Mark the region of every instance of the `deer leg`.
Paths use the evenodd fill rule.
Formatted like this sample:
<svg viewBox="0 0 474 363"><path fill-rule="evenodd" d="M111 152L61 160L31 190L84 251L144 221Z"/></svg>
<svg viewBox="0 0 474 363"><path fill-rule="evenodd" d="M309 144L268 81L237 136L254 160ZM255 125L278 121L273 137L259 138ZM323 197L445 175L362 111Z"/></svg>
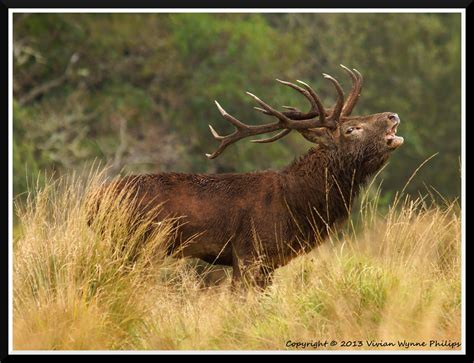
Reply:
<svg viewBox="0 0 474 363"><path fill-rule="evenodd" d="M232 278L231 287L233 291L245 290L249 287L255 283L255 263L254 259L250 256L243 256L239 255L235 250L232 257L233 273Z"/></svg>
<svg viewBox="0 0 474 363"><path fill-rule="evenodd" d="M274 270L269 268L265 266L261 266L257 277L255 281L256 282L256 286L261 290L265 290L267 286L271 285L273 281Z"/></svg>
<svg viewBox="0 0 474 363"><path fill-rule="evenodd" d="M266 287L272 283L273 273L274 269L264 265L259 260L248 255L246 258L239 258L234 252L233 259L233 273L231 287L233 291L246 290L251 287L255 287L259 290L263 291Z"/></svg>
<svg viewBox="0 0 474 363"><path fill-rule="evenodd" d="M242 288L242 270L241 265L238 258L234 252L233 257L233 271L231 285L231 290L235 292L241 290Z"/></svg>

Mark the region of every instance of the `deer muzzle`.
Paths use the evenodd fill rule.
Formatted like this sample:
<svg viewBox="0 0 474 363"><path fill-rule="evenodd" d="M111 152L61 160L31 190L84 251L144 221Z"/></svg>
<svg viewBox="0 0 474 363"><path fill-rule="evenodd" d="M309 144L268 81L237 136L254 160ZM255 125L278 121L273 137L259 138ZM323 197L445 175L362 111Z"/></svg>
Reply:
<svg viewBox="0 0 474 363"><path fill-rule="evenodd" d="M400 119L397 113L389 115L389 119L392 123L392 127L391 125L387 130L385 138L387 142L388 147L391 149L395 149L402 145L404 141L404 138L396 135L397 130L399 123L400 125Z"/></svg>

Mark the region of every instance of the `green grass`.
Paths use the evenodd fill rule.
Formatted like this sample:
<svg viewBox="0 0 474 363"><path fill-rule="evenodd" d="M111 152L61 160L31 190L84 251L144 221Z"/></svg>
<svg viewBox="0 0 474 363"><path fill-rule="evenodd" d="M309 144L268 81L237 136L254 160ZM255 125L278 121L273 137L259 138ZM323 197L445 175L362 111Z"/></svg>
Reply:
<svg viewBox="0 0 474 363"><path fill-rule="evenodd" d="M15 229L14 247L13 346L19 350L38 349L71 350L107 349L153 350L176 349L250 349L269 350L296 349L287 346L287 342L338 341L338 345L321 349L371 349L365 341L421 341L440 340L461 341L461 224L459 207L456 202L436 205L422 198L414 199L397 197L390 208L382 214L377 208L377 196L361 198L360 209L344 229L333 235L320 247L277 270L274 283L263 294L251 290L243 296L230 293L228 276L219 284L209 285L210 274L198 273L195 261L170 259L163 254L166 238L173 230L171 222L162 223L147 241L141 238L151 219L151 214L138 219L131 217L130 207L107 194L101 196L102 203L91 228L87 225L91 197L103 180L101 172L93 172L86 178L72 177L46 182L46 186L31 191L27 201L16 207L21 227ZM364 347L341 347L341 340L364 341ZM133 195L124 194L122 200L133 200ZM227 268L220 276L230 275ZM213 267L206 269L219 275Z"/></svg>

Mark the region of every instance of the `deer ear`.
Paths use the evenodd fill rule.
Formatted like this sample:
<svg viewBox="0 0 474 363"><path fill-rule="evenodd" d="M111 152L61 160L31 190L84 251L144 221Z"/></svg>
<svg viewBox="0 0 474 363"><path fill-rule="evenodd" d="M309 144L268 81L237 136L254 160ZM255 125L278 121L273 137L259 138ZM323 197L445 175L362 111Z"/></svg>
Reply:
<svg viewBox="0 0 474 363"><path fill-rule="evenodd" d="M310 128L312 129L308 129L298 130L303 137L307 140L313 143L324 144L328 143L330 139L330 135L328 133L327 128Z"/></svg>

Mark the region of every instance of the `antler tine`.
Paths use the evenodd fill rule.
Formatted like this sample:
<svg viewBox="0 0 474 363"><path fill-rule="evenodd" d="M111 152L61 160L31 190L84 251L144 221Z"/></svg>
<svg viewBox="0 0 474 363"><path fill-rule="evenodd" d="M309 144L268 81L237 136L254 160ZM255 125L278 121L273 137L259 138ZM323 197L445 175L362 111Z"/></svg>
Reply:
<svg viewBox="0 0 474 363"><path fill-rule="evenodd" d="M352 88L348 97L344 105L342 113L343 116L349 116L351 113L360 96L363 80L363 78L359 71L353 68L353 71L341 64L340 66L348 73L352 80Z"/></svg>
<svg viewBox="0 0 474 363"><path fill-rule="evenodd" d="M250 142L255 143L269 143L277 140L282 138L287 135L293 130L290 129L284 129L272 137L262 139L258 139L250 140Z"/></svg>
<svg viewBox="0 0 474 363"><path fill-rule="evenodd" d="M282 128L281 121L259 126L246 125L231 115L227 113L217 101L215 101L216 106L223 117L235 126L236 130L231 134L223 136L219 135L213 127L209 125L210 130L213 136L216 140L220 141L220 145L214 153L205 155L210 159L214 159L223 152L226 147L238 141L243 138L254 135L276 131Z"/></svg>
<svg viewBox="0 0 474 363"><path fill-rule="evenodd" d="M313 90L305 83L298 80L297 82L303 84L306 89L304 89L297 85L296 84L278 79L275 80L282 84L292 88L304 95L307 98L311 105L310 111L304 113L293 107L285 106L283 107L290 110L282 113L294 120L299 120L310 119L322 114L321 113L321 110L325 110L319 98Z"/></svg>
<svg viewBox="0 0 474 363"><path fill-rule="evenodd" d="M271 113L262 108L254 106L256 107L253 108L267 115L271 115ZM280 106L283 108L287 109L291 111L294 111L299 112L299 110L297 108L289 106ZM288 117L288 112L282 112L287 115Z"/></svg>
<svg viewBox="0 0 474 363"><path fill-rule="evenodd" d="M208 153L205 154L207 158L212 159L216 158L219 155L223 152L226 147L246 136L243 136L239 137L238 132L239 131L234 131L233 133L229 135L223 136L218 135L209 124L209 126L213 135L215 139L220 141L220 144L216 151L212 154Z"/></svg>
<svg viewBox="0 0 474 363"><path fill-rule="evenodd" d="M212 134L215 139L220 141L224 139L225 137L218 134L212 126L212 125L208 124L210 125L208 125Z"/></svg>
<svg viewBox="0 0 474 363"><path fill-rule="evenodd" d="M297 82L303 85L311 96L314 101L315 104L319 115L319 119L322 124L324 124L326 120L326 112L321 100L314 90L306 83L300 80L297 80Z"/></svg>
<svg viewBox="0 0 474 363"><path fill-rule="evenodd" d="M333 84L336 89L338 96L336 103L336 104L332 113L329 117L338 124L344 104L344 92L341 85L340 84L336 79L331 76L327 74L323 73L324 78L328 79Z"/></svg>
<svg viewBox="0 0 474 363"><path fill-rule="evenodd" d="M313 89L307 84L301 81L297 80L297 82L301 83L306 89L304 89L293 83L286 81L276 79L276 81L282 84L290 87L294 89L302 94L307 98L311 105L310 111L306 112L302 112L295 107L287 106L281 106L289 111L284 111L281 113L292 120L305 120L313 118L318 116L325 115L324 108L321 101L319 97ZM264 114L270 115L272 114L268 111L258 107L253 107Z"/></svg>
<svg viewBox="0 0 474 363"><path fill-rule="evenodd" d="M298 130L317 127L321 127L328 126L319 120L312 119L298 120L294 120L286 116L284 112L280 112L264 102L259 98L250 92L246 92L249 96L253 98L261 107L271 115L277 118L280 121L275 123L267 125L278 125L282 128L294 129ZM253 130L258 130L261 126L251 126L245 125L249 128Z"/></svg>
<svg viewBox="0 0 474 363"><path fill-rule="evenodd" d="M258 97L250 92L246 92L249 96L253 98L261 107L271 115L272 115L278 118L281 124L285 127L289 127L290 123L291 125L291 120L287 118L284 114L276 110L269 105L267 104Z"/></svg>
<svg viewBox="0 0 474 363"><path fill-rule="evenodd" d="M230 122L238 129L245 129L247 126L231 115L226 112L215 99L215 103L218 109L223 117Z"/></svg>

